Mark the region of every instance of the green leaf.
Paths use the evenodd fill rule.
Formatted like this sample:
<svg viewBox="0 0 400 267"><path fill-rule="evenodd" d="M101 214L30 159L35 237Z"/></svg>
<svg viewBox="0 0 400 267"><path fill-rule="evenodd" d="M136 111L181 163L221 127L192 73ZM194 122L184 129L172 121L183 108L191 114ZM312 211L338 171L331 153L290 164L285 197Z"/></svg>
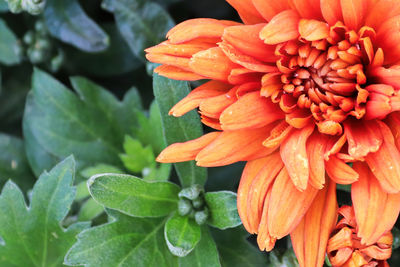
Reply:
<svg viewBox="0 0 400 267"><path fill-rule="evenodd" d="M168 181L171 170L172 165L170 164L157 164L158 166L150 168L146 168L142 170L143 179L147 181Z"/></svg>
<svg viewBox="0 0 400 267"><path fill-rule="evenodd" d="M44 12L44 20L49 31L54 37L59 39L64 42L68 43L84 51L91 52L97 52L105 50L109 44L109 39L106 33L91 19L87 16L77 0L48 0L46 4L46 8Z"/></svg>
<svg viewBox="0 0 400 267"><path fill-rule="evenodd" d="M126 169L134 173L138 173L142 171L145 167L149 167L155 164L155 157L152 150L151 146L144 147L140 141L132 138L131 136L125 136L125 140L123 146L126 154L121 154L120 157Z"/></svg>
<svg viewBox="0 0 400 267"><path fill-rule="evenodd" d="M24 120L28 120L29 129L37 142L47 153L61 158L73 153L80 164L90 164L105 163L117 166L122 166L118 156L122 151L121 142L124 130L120 128L114 119L118 116L117 110L122 110L122 108L115 110L107 110L109 102L101 101L107 98L102 96L109 94L104 90L94 87L92 83L87 82L85 86L74 86L80 90L83 100L80 99L63 85L44 72L37 69L34 72L32 85L33 96L33 100L28 101L30 110L25 112ZM97 106L100 102L102 106ZM90 98L84 98L88 95Z"/></svg>
<svg viewBox="0 0 400 267"><path fill-rule="evenodd" d="M88 167L84 169L80 172L83 177L88 179L93 176L99 174L106 173L110 173L123 174L124 172L120 169L114 166L105 164L96 164L96 165Z"/></svg>
<svg viewBox="0 0 400 267"><path fill-rule="evenodd" d="M184 257L190 253L194 249L201 238L201 230L200 226L195 223L195 221L187 216L183 217L176 213L171 217L169 218L165 225L164 232L165 239L169 249L173 255L180 257Z"/></svg>
<svg viewBox="0 0 400 267"><path fill-rule="evenodd" d="M204 226L201 229L201 239L193 251L186 256L179 258L179 267L217 267L221 266L217 249L216 245L209 231L208 227Z"/></svg>
<svg viewBox="0 0 400 267"><path fill-rule="evenodd" d="M101 25L102 27L110 37L110 46L105 50L98 53L83 53L75 49L63 49L66 53L66 59L69 69L72 71L80 70L80 71L91 75L102 76L109 76L125 74L139 67L143 64L142 61L135 57L122 37L114 23L106 23Z"/></svg>
<svg viewBox="0 0 400 267"><path fill-rule="evenodd" d="M246 239L249 235L241 226L236 228L228 229L223 231L211 228L220 256L222 266L227 267L245 267L266 266L267 262L267 258L265 253L260 252L257 248L249 243Z"/></svg>
<svg viewBox="0 0 400 267"><path fill-rule="evenodd" d="M161 116L159 108L156 102L154 100L150 107L149 113L149 117L145 116L142 112L137 112L136 117L137 115L139 126L134 131L134 136L138 138L143 144L147 145L151 145L152 148L155 155L158 155L166 146L165 141L163 135Z"/></svg>
<svg viewBox="0 0 400 267"><path fill-rule="evenodd" d="M78 241L70 250L66 256L65 263L69 265L84 265L87 267L108 267L112 266L129 267L133 266L138 267L158 266L162 267L167 266L177 266L177 261L168 250L163 235L163 229L166 219L153 219L135 218L113 211L108 211L112 218L114 218L112 222L86 230L78 235Z"/></svg>
<svg viewBox="0 0 400 267"><path fill-rule="evenodd" d="M177 208L178 197L178 193L180 189L177 185L169 182L148 182L130 175L108 174L103 174L92 177L88 182L89 191L94 199L101 204L108 208L114 209L129 215L137 217L159 217L168 215Z"/></svg>
<svg viewBox="0 0 400 267"><path fill-rule="evenodd" d="M0 0L0 12L8 12L9 10L7 2L4 0Z"/></svg>
<svg viewBox="0 0 400 267"><path fill-rule="evenodd" d="M81 207L81 208L78 215L78 221L90 221L94 219L104 212L104 207L96 202L94 199L90 198L86 201L85 201Z"/></svg>
<svg viewBox="0 0 400 267"><path fill-rule="evenodd" d="M25 146L26 154L28 161L36 177L38 177L44 170L48 170L58 162L61 159L43 148L33 133L33 129L35 125L35 119L42 115L39 111L35 104L33 96L33 92L30 92L27 97L24 116L23 121L23 133L25 142Z"/></svg>
<svg viewBox="0 0 400 267"><path fill-rule="evenodd" d="M0 20L0 62L6 65L13 65L17 64L21 62L21 49L22 49L20 44L13 32L9 29L5 22L1 19Z"/></svg>
<svg viewBox="0 0 400 267"><path fill-rule="evenodd" d="M81 231L89 226L87 223L81 223L75 224L66 229L61 228L60 224L66 215L74 198L75 191L72 185L74 173L74 161L71 156L56 166L48 173L43 173L35 185L33 190L31 203L28 210L22 193L14 183L8 182L4 187L0 199L0 235L4 242L0 247L0 266L60 266L67 251L75 241L75 236Z"/></svg>
<svg viewBox="0 0 400 267"><path fill-rule="evenodd" d="M171 80L154 74L153 81L153 86L155 98L160 110L163 128L163 132L167 145L168 145L178 142L183 142L200 137L203 132L199 117L196 111L192 111L185 115L179 118L168 116L168 112L173 106L191 91L187 82L177 81ZM181 183L182 187L189 187L190 185L197 184L204 185L207 178L207 169L196 166L194 161L190 162L186 162L174 164Z"/></svg>
<svg viewBox="0 0 400 267"><path fill-rule="evenodd" d="M117 99L114 95L104 88L83 77L76 76L70 79L72 85L86 105L90 106L102 113L101 115L107 119L107 123L112 126L116 136L115 139L121 140L118 142L121 143L127 133L131 131L132 128L137 127L138 122L135 116L142 107L140 96L136 88L132 88L126 93L122 102Z"/></svg>
<svg viewBox="0 0 400 267"><path fill-rule="evenodd" d="M295 255L293 249L289 249L285 251L283 255L279 255L279 253L275 251L271 251L269 254L270 262L271 263L270 266L273 267L298 267L299 265Z"/></svg>
<svg viewBox="0 0 400 267"><path fill-rule="evenodd" d="M36 179L34 177L31 171L27 160L25 154L24 144L21 139L4 134L0 133L0 179L2 186L7 179L12 179L25 193L29 189L31 189Z"/></svg>
<svg viewBox="0 0 400 267"><path fill-rule="evenodd" d="M144 49L157 44L163 40L168 30L174 26L174 23L168 12L163 9L160 5L151 1L141 0L103 0L103 7L108 10L114 13L118 28L134 54L144 60Z"/></svg>
<svg viewBox="0 0 400 267"><path fill-rule="evenodd" d="M219 192L209 192L205 194L205 200L208 207L210 211L210 217L207 223L212 226L218 228L222 230L228 228L232 228L237 226L241 224L240 218L238 214L236 202L237 196L235 193L228 191L221 191Z"/></svg>

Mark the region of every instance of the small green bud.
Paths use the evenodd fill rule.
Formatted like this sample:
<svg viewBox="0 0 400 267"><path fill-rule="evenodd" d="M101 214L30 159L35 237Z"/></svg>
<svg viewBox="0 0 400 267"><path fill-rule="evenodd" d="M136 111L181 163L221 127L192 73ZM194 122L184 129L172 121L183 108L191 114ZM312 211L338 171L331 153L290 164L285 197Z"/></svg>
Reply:
<svg viewBox="0 0 400 267"><path fill-rule="evenodd" d="M29 13L33 15L37 15L41 13L44 10L45 6L45 1L43 0L39 1L35 0L22 0L21 3L23 9Z"/></svg>
<svg viewBox="0 0 400 267"><path fill-rule="evenodd" d="M51 48L51 44L49 40L47 39L38 39L35 43L35 49L40 50L50 50Z"/></svg>
<svg viewBox="0 0 400 267"><path fill-rule="evenodd" d="M193 200L192 199L192 204L194 208L198 209L202 207L204 205L204 201L202 196L199 196L199 197Z"/></svg>
<svg viewBox="0 0 400 267"><path fill-rule="evenodd" d="M8 7L11 12L14 13L18 13L22 12L23 9L21 4L21 0L6 0L7 4L8 2Z"/></svg>
<svg viewBox="0 0 400 267"><path fill-rule="evenodd" d="M203 192L203 188L199 185L195 184L197 185L193 185L180 191L178 195L180 197L184 197L188 199L193 200L199 197L200 193Z"/></svg>
<svg viewBox="0 0 400 267"><path fill-rule="evenodd" d="M206 207L203 211L199 211L195 212L195 215L194 215L196 223L199 225L201 225L205 224L208 219L209 215L209 212L207 208Z"/></svg>
<svg viewBox="0 0 400 267"><path fill-rule="evenodd" d="M45 60L45 56L43 52L43 51L30 48L29 48L27 52L27 54L31 63L33 64L37 64L41 63Z"/></svg>
<svg viewBox="0 0 400 267"><path fill-rule="evenodd" d="M43 21L39 20L37 20L35 24L35 30L38 32L45 32L46 30L46 28Z"/></svg>
<svg viewBox="0 0 400 267"><path fill-rule="evenodd" d="M192 210L192 206L189 200L184 199L180 199L178 203L178 212L181 216L185 216L189 214Z"/></svg>
<svg viewBox="0 0 400 267"><path fill-rule="evenodd" d="M30 45L33 44L33 43L35 39L34 33L32 31L28 31L23 37L23 41L26 45Z"/></svg>

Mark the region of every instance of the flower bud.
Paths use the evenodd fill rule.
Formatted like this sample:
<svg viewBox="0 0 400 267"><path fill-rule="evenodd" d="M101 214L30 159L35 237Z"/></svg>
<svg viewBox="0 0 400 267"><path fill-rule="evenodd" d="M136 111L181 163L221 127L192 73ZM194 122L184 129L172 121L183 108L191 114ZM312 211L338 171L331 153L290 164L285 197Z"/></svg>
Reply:
<svg viewBox="0 0 400 267"><path fill-rule="evenodd" d="M205 224L209 216L209 213L208 208L206 208L202 211L199 211L195 212L194 216L195 218L195 220L198 225L202 225Z"/></svg>
<svg viewBox="0 0 400 267"><path fill-rule="evenodd" d="M188 199L193 200L199 197L200 193L204 190L203 189L200 185L195 184L197 185L193 185L180 191L178 195L180 197L184 197Z"/></svg>
<svg viewBox="0 0 400 267"><path fill-rule="evenodd" d="M33 44L33 43L35 39L34 33L32 31L28 31L23 37L23 41L26 45L30 45Z"/></svg>
<svg viewBox="0 0 400 267"><path fill-rule="evenodd" d="M181 216L185 216L189 214L192 210L192 206L189 200L185 199L180 199L178 203L178 212Z"/></svg>
<svg viewBox="0 0 400 267"><path fill-rule="evenodd" d="M192 204L194 208L198 209L202 207L204 205L204 201L202 197L200 195L199 197L193 200L192 199Z"/></svg>
<svg viewBox="0 0 400 267"><path fill-rule="evenodd" d="M45 54L40 50L29 48L27 52L27 54L31 63L34 64L38 64L43 62L45 58Z"/></svg>
<svg viewBox="0 0 400 267"><path fill-rule="evenodd" d="M33 15L37 15L39 14L44 10L45 6L45 2L44 0L39 2L34 0L22 0L21 3L22 9Z"/></svg>

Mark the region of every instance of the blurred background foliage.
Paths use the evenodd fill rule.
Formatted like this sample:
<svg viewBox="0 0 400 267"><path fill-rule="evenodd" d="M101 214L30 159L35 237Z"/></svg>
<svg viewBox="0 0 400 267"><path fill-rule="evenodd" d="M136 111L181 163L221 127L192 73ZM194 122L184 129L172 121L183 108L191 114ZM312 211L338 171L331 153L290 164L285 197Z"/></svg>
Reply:
<svg viewBox="0 0 400 267"><path fill-rule="evenodd" d="M153 160L165 146L159 108L154 102L152 71L154 65L146 62L143 50L164 40L165 33L174 25L187 19L204 17L239 21L237 14L224 0L204 0L200 1L182 0L39 0L37 6L21 5L21 3L36 0L0 0L0 152L0 181L2 186L9 178L20 187L26 198L30 198L31 188L43 170L49 170L57 163L69 155L74 154L77 167L75 182L77 194L63 225L68 226L78 222L91 221L93 226L100 225L108 221L104 208L90 197L86 185L86 180L97 173L129 173L149 180L172 181L179 184L178 176L170 164L160 165ZM273 253L261 253L256 247L255 236L248 236L241 226L224 231L210 228L216 244L222 266L297 266L288 237L279 241ZM227 190L236 192L244 163L238 163L230 166L208 169L208 179L205 185L205 192ZM339 204L350 204L349 187L341 187L338 191ZM124 224L127 216L107 211L114 224ZM394 266L400 266L400 254L398 250L394 250L391 262ZM395 247L399 246L399 233L395 230ZM9 12L8 3L13 9L16 13Z"/></svg>

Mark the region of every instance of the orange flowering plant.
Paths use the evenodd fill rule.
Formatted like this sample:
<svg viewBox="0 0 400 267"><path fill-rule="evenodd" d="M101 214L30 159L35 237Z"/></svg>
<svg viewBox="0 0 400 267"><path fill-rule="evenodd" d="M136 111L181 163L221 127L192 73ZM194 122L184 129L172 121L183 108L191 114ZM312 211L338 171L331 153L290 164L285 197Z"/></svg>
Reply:
<svg viewBox="0 0 400 267"><path fill-rule="evenodd" d="M390 231L396 222L400 208L400 1L392 0L226 0L238 13L242 22L211 19L193 19L182 22L168 32L167 40L146 50L147 60L161 64L154 72L171 79L191 81L206 80L170 109L169 114L178 117L198 107L202 123L213 130L194 140L170 145L156 158L160 162L169 163L195 160L198 166L213 167L226 165L241 161L246 161L238 189L237 206L242 223L248 232L256 235L260 250L272 250L276 241L290 234L294 249L300 266L322 266L327 248L331 259L337 259L332 251L342 252L341 247L329 247L328 242L334 242L336 225L338 214L335 185L351 185L351 197L354 211L346 224L350 226L353 245L346 245L346 253L355 258L353 264L341 257L339 266L385 266L388 253L376 257L367 251L390 248Z"/></svg>
<svg viewBox="0 0 400 267"><path fill-rule="evenodd" d="M175 267L373 267L400 266L400 221L398 217L400 209L400 0L97 0L0 0L0 266Z"/></svg>

